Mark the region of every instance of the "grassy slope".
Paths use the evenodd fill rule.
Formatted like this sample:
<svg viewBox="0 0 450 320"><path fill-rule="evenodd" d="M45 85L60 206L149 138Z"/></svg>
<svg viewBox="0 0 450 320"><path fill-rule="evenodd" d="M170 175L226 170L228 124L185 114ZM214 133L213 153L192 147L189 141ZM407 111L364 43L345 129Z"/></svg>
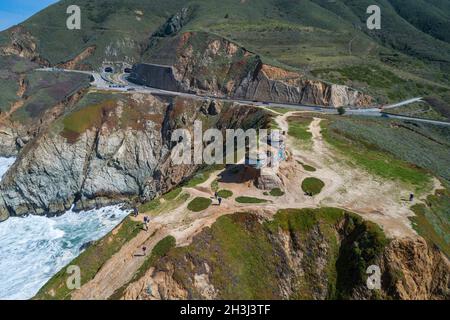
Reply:
<svg viewBox="0 0 450 320"><path fill-rule="evenodd" d="M50 125L53 132L61 135L67 139L71 143L75 142L81 134L92 128L100 128L104 123L108 123L110 128L121 129L126 129L131 128L135 130L143 130L145 121L150 121L159 126L163 120L163 116L166 106L166 101L163 99L154 99L150 96L144 97L142 101L135 100L130 94L104 91L89 91L69 110Z"/></svg>
<svg viewBox="0 0 450 320"><path fill-rule="evenodd" d="M375 120L343 118L338 121L333 121L324 127L323 133L326 141L339 150L354 162L374 174L390 180L396 180L405 183L419 191L428 191L431 186L430 175L418 166L422 166L431 171L435 169L438 176L449 178L445 157L442 157L446 147L410 131L401 123L397 126L388 123ZM429 154L430 148L436 154L430 159Z"/></svg>
<svg viewBox="0 0 450 320"><path fill-rule="evenodd" d="M39 66L23 58L12 56L0 57L0 112L5 112L9 111L13 103L19 101L20 97L17 95L19 88L19 79L22 78L26 89L22 97L24 101L23 105L17 110L10 115L12 120L27 124L32 121L41 119L45 112L52 107L65 100L76 92L89 85L89 79L88 75L41 72L32 71Z"/></svg>
<svg viewBox="0 0 450 320"><path fill-rule="evenodd" d="M31 72L32 69L37 67L37 65L26 60L22 58L11 56L1 57L0 60L0 112L5 112L10 110L12 103L17 102L19 98L16 94L19 88L19 81L20 75L24 75Z"/></svg>
<svg viewBox="0 0 450 320"><path fill-rule="evenodd" d="M387 110L386 109L386 113L392 114L396 114L433 120L446 121L448 119L435 110L432 106L425 102L420 102L412 104L398 107Z"/></svg>
<svg viewBox="0 0 450 320"><path fill-rule="evenodd" d="M296 145L301 148L312 148L312 134L309 130L309 126L312 120L311 116L297 116L288 118L288 135L296 139Z"/></svg>
<svg viewBox="0 0 450 320"><path fill-rule="evenodd" d="M296 249L311 252L301 261L301 267L305 271L300 278L292 278L297 284L291 296L292 299L311 299L323 283L329 298L347 298L353 287L363 283L365 269L371 264L382 251L387 242L383 234L379 228L339 209L323 208L321 209L285 210L278 212L273 221L260 223L254 215L244 213L221 217L209 228L202 231L188 247L170 249L160 261L154 261L146 267L154 266L158 269L170 262L177 266L174 276L175 280L190 290L190 294L195 298L199 297L197 292L191 286L193 273L201 273L197 268L204 268L205 263L210 267L210 283L219 291L219 299L280 299L279 285L281 276L290 274L282 252L281 244L275 240L280 232L289 233L299 247ZM314 251L320 250L319 245L326 245L324 277L320 277ZM336 227L342 220L347 220L345 233L347 237L347 249L340 247ZM336 265L338 261L343 263Z"/></svg>
<svg viewBox="0 0 450 320"><path fill-rule="evenodd" d="M39 119L48 109L65 100L72 95L80 90L89 86L89 78L87 75L79 74L55 73L39 72L30 72L26 77L27 89L24 95L27 99L24 105L10 116L12 119L23 123L31 119Z"/></svg>
<svg viewBox="0 0 450 320"><path fill-rule="evenodd" d="M139 208L139 212L155 216L165 212L169 212L171 210L180 206L184 203L189 199L189 194L183 193L181 187L176 188L160 197L154 199L143 204Z"/></svg>
<svg viewBox="0 0 450 320"><path fill-rule="evenodd" d="M443 252L450 256L450 240L448 236L450 216L449 212L450 204L448 191L450 184L450 170L448 154L450 154L450 145L448 141L450 129L421 124L414 125L407 122L372 120L345 117L347 118L332 118L323 130L325 140L338 149L356 164L379 176L390 179L396 179L416 188L420 192L430 192L430 173L438 177L446 188L427 198L425 204L416 205L411 209L417 214L412 219L414 227L424 238L440 247Z"/></svg>
<svg viewBox="0 0 450 320"><path fill-rule="evenodd" d="M183 186L186 187L194 187L207 181L212 173L217 170L220 170L224 168L224 165L210 165L212 166L207 166L197 171Z"/></svg>
<svg viewBox="0 0 450 320"><path fill-rule="evenodd" d="M293 137L300 140L307 141L311 139L312 135L308 130L311 120L312 119L301 118L298 117L289 119L290 120L288 134Z"/></svg>
<svg viewBox="0 0 450 320"><path fill-rule="evenodd" d="M424 204L417 204L412 208L416 215L415 217L411 218L414 228L427 240L435 244L450 258L450 193L446 190L438 190L435 195L430 195L426 200Z"/></svg>
<svg viewBox="0 0 450 320"><path fill-rule="evenodd" d="M177 10L183 1L164 1L160 0L150 1L128 0L124 1L114 0L81 0L76 3L81 9L82 15L82 29L67 31L66 24L67 15L65 13L67 6L74 4L70 1L60 1L27 20L22 24L38 38L38 49L44 57L54 64L66 61L73 58L86 48L93 45L97 46L96 53L85 62L98 66L104 59L116 61L123 60L127 57L131 59L139 56L139 50L138 45L162 23L164 22L168 14ZM140 9L144 14L139 22L136 18L140 16L134 12ZM109 45L111 50L105 50Z"/></svg>
<svg viewBox="0 0 450 320"><path fill-rule="evenodd" d="M412 1L404 0L391 0L390 2L398 13L414 26L418 29L433 36L438 39L445 42L450 43L450 35L447 30L450 30L450 5L448 1L436 0L429 1L419 0Z"/></svg>
<svg viewBox="0 0 450 320"><path fill-rule="evenodd" d="M366 32L365 23L366 16L365 9L373 2L363 1L287 1L276 1L272 8L268 2L261 2L260 18L241 20L239 14L230 14L227 19L222 18L213 23L205 24L202 28L231 38L266 57L271 62L290 65L327 80L354 86L367 91L379 97L380 101L394 101L413 95L442 95L448 91L448 77L445 69L450 58L449 54L441 52L449 50L449 45L433 38L411 25L395 12L391 5L386 1L379 1L383 12L383 29L379 32ZM377 87L381 81L392 81L392 86ZM445 67L435 63L436 59L446 61ZM447 87L442 89L433 82L437 80ZM372 69L377 71L368 78L359 78L366 74L370 75ZM253 16L258 14L257 8ZM418 76L427 80L418 79Z"/></svg>
<svg viewBox="0 0 450 320"><path fill-rule="evenodd" d="M387 171L378 173L389 178L395 178L395 174L402 179L420 187L427 179L426 173L422 170L413 167L415 166L423 168L450 183L450 169L448 165L448 155L450 151L450 145L449 141L450 131L449 127L443 127L392 120L353 118L346 117L337 121L333 121L324 129L324 135L328 142L342 148L348 148L350 152L354 151L363 156L366 151L368 162L373 154L373 159L382 162L391 161L389 166L384 166ZM399 170L390 174L388 170Z"/></svg>

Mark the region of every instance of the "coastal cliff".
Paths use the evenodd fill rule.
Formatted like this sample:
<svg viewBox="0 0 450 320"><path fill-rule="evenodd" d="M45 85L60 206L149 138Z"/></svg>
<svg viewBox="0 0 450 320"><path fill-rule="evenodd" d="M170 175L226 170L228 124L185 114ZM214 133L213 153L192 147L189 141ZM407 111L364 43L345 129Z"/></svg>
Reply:
<svg viewBox="0 0 450 320"><path fill-rule="evenodd" d="M314 210L281 210L270 221L253 214L236 214L220 218L212 227L204 230L195 237L191 245L172 249L150 266L147 272L123 290L122 299L314 299L449 299L449 261L443 254L420 238L387 240L378 227L342 210L329 208ZM371 265L379 266L381 273L381 290L368 290L366 269Z"/></svg>
<svg viewBox="0 0 450 320"><path fill-rule="evenodd" d="M168 90L180 90L186 92L192 91L202 94L231 97L232 98L283 103L304 104L337 107L341 106L368 107L373 103L373 98L351 88L308 78L301 74L265 64L261 57L224 38L201 32L187 32L171 38L153 39L143 58L148 64L135 64L130 79L134 82Z"/></svg>
<svg viewBox="0 0 450 320"><path fill-rule="evenodd" d="M209 125L224 128L255 126L266 121L266 114L260 110L213 102L172 98L165 99L143 94L124 95L104 94L88 94L81 99L72 112L57 120L22 150L15 164L7 173L1 183L0 210L2 221L11 215L36 214L40 215L62 213L75 204L75 209L86 209L119 202L128 201L132 198L150 199L159 194L166 192L193 174L199 166L193 165L172 166L170 154L174 145L171 141L171 132L176 129L185 128L191 131L195 120L199 120ZM212 109L217 112L208 113ZM215 107L210 108L211 102Z"/></svg>

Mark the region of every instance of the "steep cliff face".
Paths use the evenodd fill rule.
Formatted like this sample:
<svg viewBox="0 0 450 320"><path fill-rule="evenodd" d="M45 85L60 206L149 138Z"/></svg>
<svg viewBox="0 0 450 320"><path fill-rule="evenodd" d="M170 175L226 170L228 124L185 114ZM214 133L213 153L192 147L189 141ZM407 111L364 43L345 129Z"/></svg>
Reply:
<svg viewBox="0 0 450 320"><path fill-rule="evenodd" d="M244 49L225 39L206 33L190 32L171 37L158 38L151 38L148 49L143 55L142 61L160 65L173 66L172 71L181 88L185 91L190 90L212 94L221 94L231 95L236 86L252 67L256 63L255 56ZM136 75L143 79L147 77L143 72Z"/></svg>
<svg viewBox="0 0 450 320"><path fill-rule="evenodd" d="M152 38L143 59L153 63L173 66L172 73L174 78L178 81L180 89L186 91L193 90L201 93L221 95L237 98L285 103L309 104L338 107L347 106L366 107L372 103L372 98L353 89L344 86L325 83L317 80L310 80L299 74L264 64L260 57L226 39L213 35L200 32L188 32L172 38ZM151 79L158 78L158 74L162 72L158 66L152 68L136 65L133 77L136 82L152 85Z"/></svg>
<svg viewBox="0 0 450 320"><path fill-rule="evenodd" d="M88 94L74 106L74 110L56 121L22 150L16 163L5 176L1 184L0 209L2 220L11 215L34 214L52 214L64 212L74 204L77 210L128 200L133 197L152 198L156 195L165 192L192 174L198 168L194 165L173 166L171 162L170 153L174 145L171 141L171 132L178 128L185 128L192 131L194 120L200 120L213 127L219 122L221 127L244 126L256 126L259 121L265 121L265 113L252 108L241 108L227 104L214 107L221 112L214 115L203 111L210 109L209 102L186 100L176 98L165 100L149 95L136 94L128 95Z"/></svg>
<svg viewBox="0 0 450 320"><path fill-rule="evenodd" d="M22 26L19 25L10 29L1 35L6 38L6 41L0 41L0 55L13 55L28 59L41 65L47 66L49 65L48 61L41 57L38 52L37 47L37 39L29 32Z"/></svg>
<svg viewBox="0 0 450 320"><path fill-rule="evenodd" d="M181 31L184 26L189 22L194 14L195 10L195 6L189 6L183 8L179 11L167 19L165 23L160 26L159 29L154 32L152 36L158 38L158 37L162 38L166 37L171 36Z"/></svg>
<svg viewBox="0 0 450 320"><path fill-rule="evenodd" d="M268 101L286 103L319 105L336 107L343 106L366 107L372 103L372 98L355 90L345 86L326 83L320 81L301 78L299 74L283 72L284 70L270 66L262 65L260 71L256 74L249 73L241 82L234 94L235 97L251 100ZM287 76L280 76L284 74Z"/></svg>
<svg viewBox="0 0 450 320"><path fill-rule="evenodd" d="M306 210L280 211L271 222L252 214L237 214L220 218L213 226L196 236L190 246L183 248L174 248L150 267L144 276L127 287L123 294L122 299L328 299L332 298L351 299L373 299L384 298L407 299L446 299L449 295L448 291L450 266L448 260L437 250L428 246L425 241L408 239L388 241L377 227L341 210L335 209ZM381 290L368 290L366 269L371 265L378 265L381 270Z"/></svg>
<svg viewBox="0 0 450 320"><path fill-rule="evenodd" d="M19 134L15 128L12 128L8 126L2 125L0 125L0 155L4 157L11 157L16 155L17 153L17 141Z"/></svg>
<svg viewBox="0 0 450 320"><path fill-rule="evenodd" d="M420 238L415 240L411 239L399 240L395 240L387 247L381 260L381 264L386 271L387 269L385 280L390 282L390 286L387 290L388 294L397 299L415 299L419 300L436 299L448 299L450 296L450 265L448 260L436 246L428 244L424 239Z"/></svg>
<svg viewBox="0 0 450 320"><path fill-rule="evenodd" d="M149 86L155 88L172 91L187 91L186 88L182 88L179 82L175 78L173 70L171 66L154 65L142 64L138 64L133 66L132 72L128 78L128 80L137 84Z"/></svg>

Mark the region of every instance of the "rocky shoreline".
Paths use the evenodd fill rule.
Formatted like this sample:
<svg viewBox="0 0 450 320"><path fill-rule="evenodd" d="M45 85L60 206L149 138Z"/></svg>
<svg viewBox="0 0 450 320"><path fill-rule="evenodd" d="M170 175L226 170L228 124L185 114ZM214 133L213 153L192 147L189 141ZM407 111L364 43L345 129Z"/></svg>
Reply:
<svg viewBox="0 0 450 320"><path fill-rule="evenodd" d="M256 126L266 121L266 112L250 107L243 108L230 104L214 103L217 114L209 115L208 111L210 102L205 102L175 98L166 100L148 95L134 94L123 96L111 102L109 95L99 97L104 101L97 105L89 105L66 116L37 137L22 150L14 166L8 171L0 185L0 216L2 221L11 216L18 216L26 214L49 215L62 213L74 206L74 210L84 210L136 200L148 200L171 189L193 174L199 166L193 165L171 166L170 152L174 145L171 141L171 132L178 128L192 129L194 120L199 120L221 129L251 126ZM97 112L99 118L76 132L71 126L84 116L87 108L89 112ZM61 123L66 124L66 128L61 128Z"/></svg>

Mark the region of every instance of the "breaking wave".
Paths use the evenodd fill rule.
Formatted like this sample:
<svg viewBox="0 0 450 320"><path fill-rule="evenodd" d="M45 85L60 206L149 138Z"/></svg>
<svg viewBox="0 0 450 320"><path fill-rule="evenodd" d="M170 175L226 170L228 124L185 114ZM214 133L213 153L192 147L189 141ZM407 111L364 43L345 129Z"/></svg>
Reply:
<svg viewBox="0 0 450 320"><path fill-rule="evenodd" d="M118 205L93 210L78 212L68 211L63 215L51 218L31 215L23 218L12 217L0 224L0 299L28 299L34 296L41 287L57 272L81 253L80 249L82 245L102 237L110 231L124 219L127 213ZM15 159L0 158L0 178L13 163Z"/></svg>

